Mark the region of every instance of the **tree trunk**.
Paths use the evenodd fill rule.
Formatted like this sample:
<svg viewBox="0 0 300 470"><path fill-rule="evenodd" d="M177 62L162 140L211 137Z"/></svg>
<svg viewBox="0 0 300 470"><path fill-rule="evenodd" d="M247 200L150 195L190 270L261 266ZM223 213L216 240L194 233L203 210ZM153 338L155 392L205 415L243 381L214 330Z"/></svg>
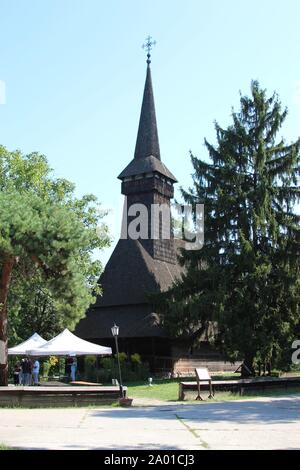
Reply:
<svg viewBox="0 0 300 470"><path fill-rule="evenodd" d="M241 368L241 377L244 378L250 377L255 375L255 371L253 365L254 361L254 357L253 354L246 353L245 356L244 361Z"/></svg>
<svg viewBox="0 0 300 470"><path fill-rule="evenodd" d="M261 374L262 365L260 361L258 364L258 375L260 378Z"/></svg>
<svg viewBox="0 0 300 470"><path fill-rule="evenodd" d="M0 273L0 386L8 386L8 366L7 343L7 299L11 277L14 261L13 256L8 258L4 259Z"/></svg>
<svg viewBox="0 0 300 470"><path fill-rule="evenodd" d="M189 350L191 355L195 354L194 353L195 345L197 340L202 336L205 331L207 327L206 323L205 325L203 325L194 332L189 338Z"/></svg>

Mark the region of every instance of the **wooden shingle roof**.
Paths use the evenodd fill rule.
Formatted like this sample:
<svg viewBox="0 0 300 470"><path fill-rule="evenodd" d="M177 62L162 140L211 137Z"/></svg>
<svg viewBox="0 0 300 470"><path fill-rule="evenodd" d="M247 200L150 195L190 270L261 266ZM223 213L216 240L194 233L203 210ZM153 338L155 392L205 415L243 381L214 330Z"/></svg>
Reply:
<svg viewBox="0 0 300 470"><path fill-rule="evenodd" d="M122 179L128 177L155 172L164 176L175 182L177 181L174 176L161 161L158 135L154 100L150 65L148 64L145 84L142 104L138 131L137 136L135 151L133 159L120 174L117 178Z"/></svg>
<svg viewBox="0 0 300 470"><path fill-rule="evenodd" d="M100 279L100 283L103 290L103 296L99 296L96 303L90 310L85 318L80 321L76 329L76 334L84 338L102 338L111 337L110 328L114 321L118 323L123 332L131 336L164 336L165 334L159 323L159 317L148 302L147 294L165 292L181 274L182 270L179 264L168 263L152 258L138 240L121 239L117 244Z"/></svg>

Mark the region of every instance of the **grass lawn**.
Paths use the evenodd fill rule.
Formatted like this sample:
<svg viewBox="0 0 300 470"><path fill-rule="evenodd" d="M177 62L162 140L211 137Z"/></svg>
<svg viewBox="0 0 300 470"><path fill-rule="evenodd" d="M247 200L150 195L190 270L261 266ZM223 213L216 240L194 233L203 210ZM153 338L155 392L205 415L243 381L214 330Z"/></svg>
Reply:
<svg viewBox="0 0 300 470"><path fill-rule="evenodd" d="M128 396L135 398L143 398L159 400L166 401L174 401L178 400L179 382L184 381L193 381L195 380L192 376L187 378L169 379L161 380L157 380L153 379L152 386L150 386L144 382L138 382L126 384L128 387ZM223 380L228 379L228 380L237 378L236 375L230 373L219 376L214 376L214 379L218 379ZM221 396L221 393L217 394ZM222 395L226 395L223 392Z"/></svg>
<svg viewBox="0 0 300 470"><path fill-rule="evenodd" d="M152 387L144 382L132 383L126 384L128 387L128 397L135 398L141 398L165 401L177 401L178 399L179 382L185 380L193 380L192 378L186 379L179 378L181 379L161 380L153 381ZM216 392L215 396L213 401L220 401L237 400L258 397L269 397L293 395L300 395L300 387L296 388L291 388L287 390L283 389L275 389L275 388L263 391L253 391L241 396L237 393L227 392ZM184 402L191 401L195 401L197 393L196 391L187 392L187 398ZM232 374L220 377L216 376L213 378L218 379L233 378ZM208 392L203 392L204 399ZM210 402L212 400L206 400Z"/></svg>
<svg viewBox="0 0 300 470"><path fill-rule="evenodd" d="M143 383L137 383L129 384L127 393L129 397L138 398L146 398L167 401L172 401L178 399L178 382L173 381L169 380L168 382L161 381L160 383L153 383L152 387L147 384Z"/></svg>

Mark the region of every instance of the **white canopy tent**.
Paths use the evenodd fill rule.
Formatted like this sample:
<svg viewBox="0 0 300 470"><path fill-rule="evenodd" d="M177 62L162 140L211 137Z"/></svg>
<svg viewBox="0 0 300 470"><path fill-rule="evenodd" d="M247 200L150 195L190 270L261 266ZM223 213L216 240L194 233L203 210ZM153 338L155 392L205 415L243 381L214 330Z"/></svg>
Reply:
<svg viewBox="0 0 300 470"><path fill-rule="evenodd" d="M47 341L41 337L38 333L34 333L32 336L25 341L14 347L8 349L8 354L11 355L26 355L29 348L30 349L37 348L47 343Z"/></svg>
<svg viewBox="0 0 300 470"><path fill-rule="evenodd" d="M95 344L84 340L76 336L67 329L64 330L64 331L45 344L40 347L34 348L28 348L27 354L33 356L61 356L74 355L78 356L85 355L111 355L112 351L110 347L106 347Z"/></svg>

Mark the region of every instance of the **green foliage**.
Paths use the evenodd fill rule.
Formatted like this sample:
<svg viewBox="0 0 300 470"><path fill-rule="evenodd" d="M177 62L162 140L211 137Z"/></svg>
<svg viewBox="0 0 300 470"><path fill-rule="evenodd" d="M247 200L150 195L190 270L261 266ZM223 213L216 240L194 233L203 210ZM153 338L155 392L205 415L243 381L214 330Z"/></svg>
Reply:
<svg viewBox="0 0 300 470"><path fill-rule="evenodd" d="M85 378L91 381L95 381L99 383L111 383L113 379L119 379L119 374L117 356L116 354L115 357L109 357L101 358L99 367L98 368L95 361L93 362L89 360L85 361ZM128 356L124 351L119 353L122 377L123 382L139 380L144 380L148 378L150 374L148 364L142 363L139 354L132 354L129 361Z"/></svg>
<svg viewBox="0 0 300 470"><path fill-rule="evenodd" d="M47 370L47 377L57 375L59 374L59 358L55 356L50 356L44 364L44 371Z"/></svg>
<svg viewBox="0 0 300 470"><path fill-rule="evenodd" d="M97 360L95 356L85 356L84 360L85 368L91 368L96 366L96 364Z"/></svg>
<svg viewBox="0 0 300 470"><path fill-rule="evenodd" d="M131 359L132 364L141 364L142 360L141 362L141 356L137 353L135 353L130 356L130 361Z"/></svg>
<svg viewBox="0 0 300 470"><path fill-rule="evenodd" d="M124 352L120 352L119 354L115 354L115 358L119 360L121 364L126 362L128 359L128 357L126 353Z"/></svg>
<svg viewBox="0 0 300 470"><path fill-rule="evenodd" d="M65 358L61 357L51 356L50 357L41 361L41 374L44 379L47 379L55 375L59 375L60 377L64 377L65 375Z"/></svg>
<svg viewBox="0 0 300 470"><path fill-rule="evenodd" d="M85 356L84 361L84 368L86 377L89 377L89 380L96 381L98 382L96 375L96 364L97 360L95 356Z"/></svg>
<svg viewBox="0 0 300 470"><path fill-rule="evenodd" d="M205 242L202 250L182 252L181 261L186 269L183 279L157 301L165 325L173 335L190 337L191 343L196 342L210 325L219 325L214 337L216 346L232 361L242 356L251 368L255 362L282 362L283 357L290 362L292 342L300 331L300 288L299 263L300 233L299 226L300 218L296 211L296 205L300 198L299 173L299 159L300 139L293 143L287 144L277 136L288 112L282 109L277 94L269 97L256 81L251 83L251 97L241 96L239 113L232 112L233 123L225 130L215 123L217 142L216 146L204 141L211 161L202 160L190 154L194 170L192 189L182 191L185 202L192 205L205 204Z"/></svg>
<svg viewBox="0 0 300 470"><path fill-rule="evenodd" d="M155 380L152 387L144 382L128 384L128 396L135 398L145 399L146 403L152 400L156 400L168 402L173 401L178 401L178 390L179 386L178 382L183 379L177 380ZM290 396L295 395L299 396L300 392L299 387L285 389L281 388L276 389L272 388L263 390L246 390L242 396L238 393L227 391L216 391L213 401L213 403L221 401L247 400L247 399L255 397L271 397ZM196 401L197 391L187 391L185 400L186 402L190 401L194 404L192 405L205 406L209 400L206 399L208 392L204 391L203 393L205 400L203 401ZM226 377L220 377L220 381L226 379Z"/></svg>
<svg viewBox="0 0 300 470"><path fill-rule="evenodd" d="M108 370L112 369L115 362L114 362L112 358L108 357L103 357L105 358L102 358L100 362L102 367L107 370Z"/></svg>
<svg viewBox="0 0 300 470"><path fill-rule="evenodd" d="M48 377L52 374L50 373L51 365L49 361L50 360L44 360L42 364L42 369L41 367L42 373L43 378L48 379Z"/></svg>
<svg viewBox="0 0 300 470"><path fill-rule="evenodd" d="M6 451L15 450L17 449L8 446L4 444L0 443L0 451Z"/></svg>
<svg viewBox="0 0 300 470"><path fill-rule="evenodd" d="M24 155L19 151L11 152L0 145L0 271L3 267L6 259L13 260L12 278L8 298L9 331L10 345L37 331L48 339L64 327L73 328L83 315L90 304L94 302L99 289L97 283L102 268L100 263L92 259L94 249L101 249L109 244L108 229L102 222L103 214L99 209L99 205L94 195L87 195L79 199L74 196L75 186L67 180L54 178L45 156L35 153Z"/></svg>

